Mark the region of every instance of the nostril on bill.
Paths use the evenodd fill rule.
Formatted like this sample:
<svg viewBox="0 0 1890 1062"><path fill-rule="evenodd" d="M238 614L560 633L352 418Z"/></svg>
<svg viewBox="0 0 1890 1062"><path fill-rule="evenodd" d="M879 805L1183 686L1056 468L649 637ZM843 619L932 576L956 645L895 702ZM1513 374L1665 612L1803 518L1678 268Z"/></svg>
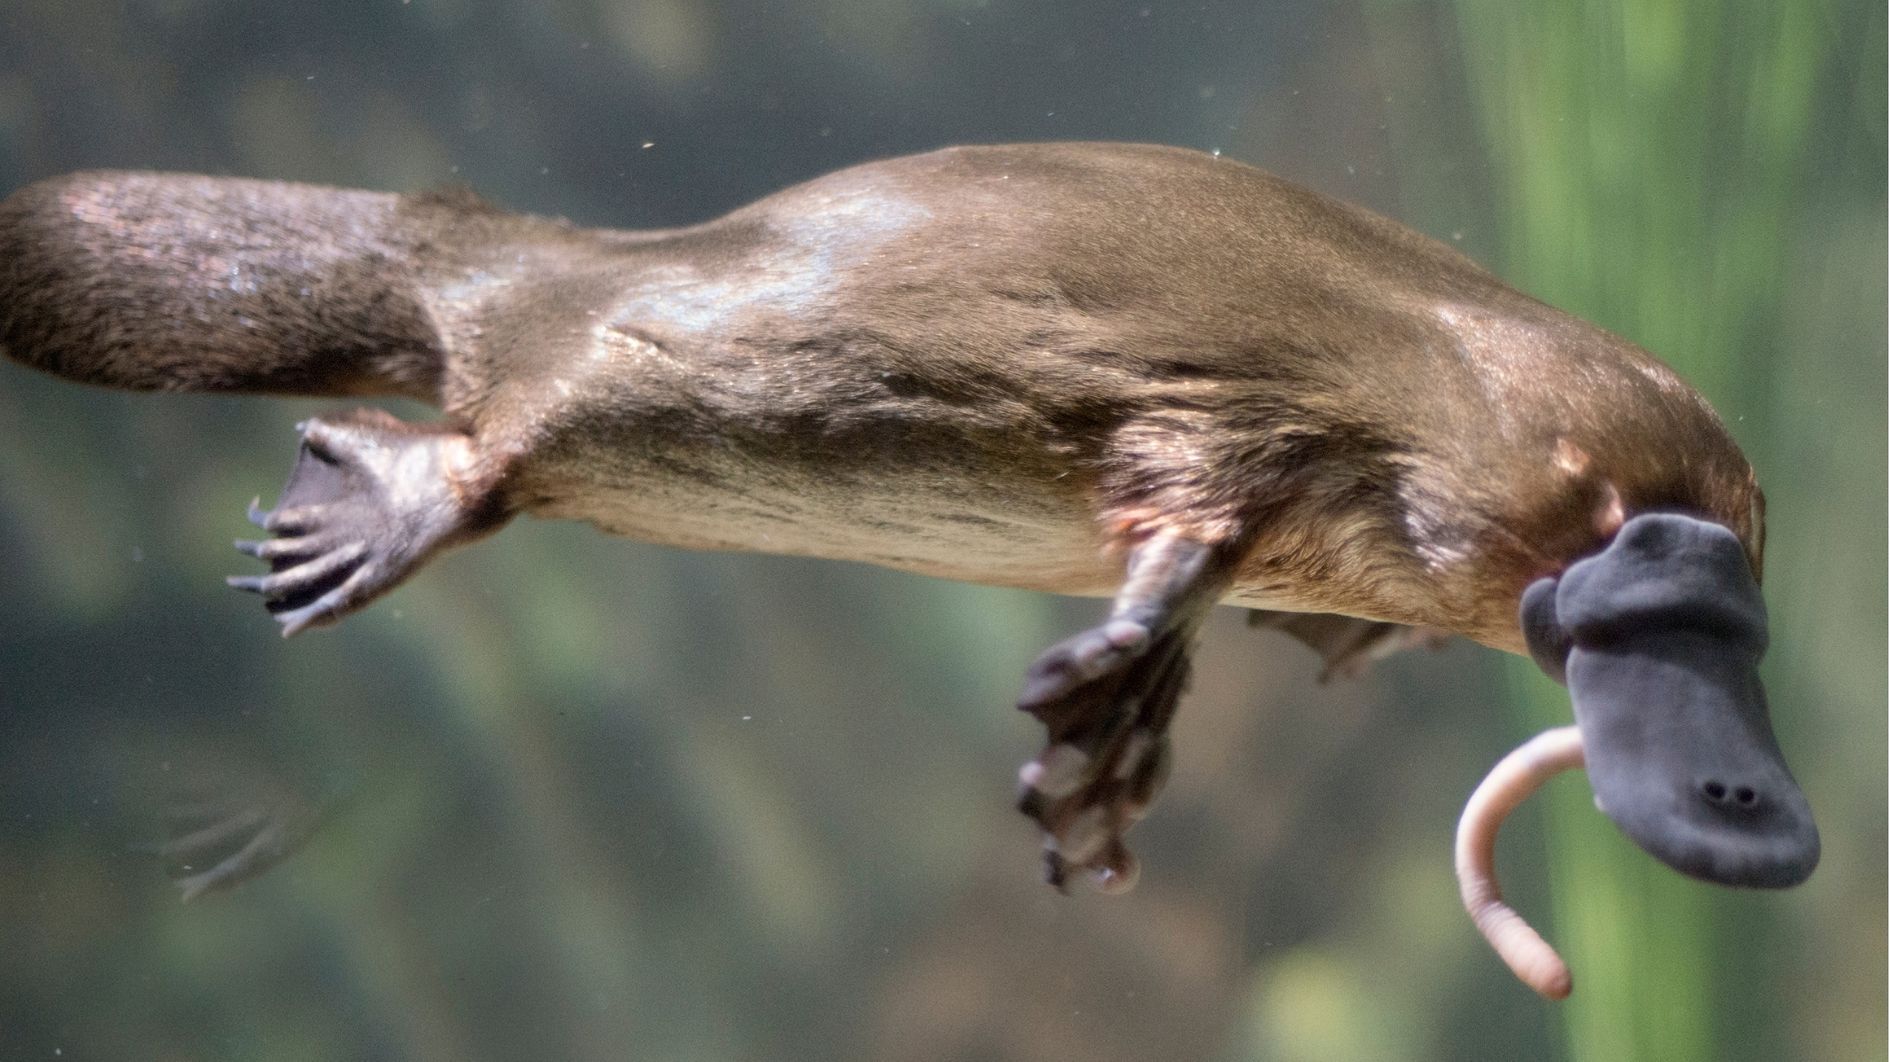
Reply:
<svg viewBox="0 0 1890 1062"><path fill-rule="evenodd" d="M1752 786L1743 784L1731 785L1717 779L1708 779L1700 784L1700 793L1709 803L1720 807L1748 811L1754 810L1758 807L1760 800L1759 792Z"/></svg>

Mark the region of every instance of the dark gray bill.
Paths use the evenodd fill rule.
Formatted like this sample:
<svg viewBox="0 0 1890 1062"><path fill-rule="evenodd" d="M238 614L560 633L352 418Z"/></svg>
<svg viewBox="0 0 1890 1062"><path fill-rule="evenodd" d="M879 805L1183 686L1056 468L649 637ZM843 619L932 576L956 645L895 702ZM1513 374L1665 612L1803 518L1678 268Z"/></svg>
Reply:
<svg viewBox="0 0 1890 1062"><path fill-rule="evenodd" d="M1537 663L1570 689L1596 803L1635 843L1682 873L1727 885L1783 888L1809 877L1819 860L1819 836L1806 798L1787 768L1773 732L1757 666L1767 644L1766 615L1758 587L1737 537L1721 525L1671 513L1651 513L1629 519L1605 551L1573 564L1559 579L1541 579L1523 595L1522 624Z"/></svg>

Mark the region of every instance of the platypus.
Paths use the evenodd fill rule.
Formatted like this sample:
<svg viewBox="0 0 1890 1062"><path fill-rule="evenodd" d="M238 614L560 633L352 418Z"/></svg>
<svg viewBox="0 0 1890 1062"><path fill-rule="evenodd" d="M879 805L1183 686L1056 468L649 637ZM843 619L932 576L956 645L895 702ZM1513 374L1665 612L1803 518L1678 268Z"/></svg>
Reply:
<svg viewBox="0 0 1890 1062"><path fill-rule="evenodd" d="M1338 669L1442 631L1533 658L1572 689L1577 727L1556 762L1585 758L1598 803L1640 846L1687 874L1732 885L1785 886L1804 880L1818 860L1818 832L1771 731L1755 664L1764 648L1762 494L1738 446L1704 399L1640 347L1519 293L1454 249L1369 212L1223 157L1154 145L1059 143L954 148L844 168L693 227L613 232L501 211L463 190L401 195L262 181L131 172L84 172L28 185L0 203L0 345L12 359L77 381L139 390L404 397L437 404L444 419L412 424L372 409L304 422L297 459L275 506L250 512L268 537L237 545L270 568L229 582L260 595L287 635L337 621L390 591L441 551L490 535L518 514L574 519L647 542L856 560L946 578L1114 600L1103 623L1049 649L1029 668L1019 703L1049 728L1045 750L1021 771L1022 807L1044 827L1049 880L1084 871L1109 888L1135 880L1123 833L1148 810L1171 762L1167 730L1188 677L1191 643L1210 605L1230 602L1314 645ZM1502 817L1472 802L1471 850ZM1506 913L1489 878L1480 916Z"/></svg>

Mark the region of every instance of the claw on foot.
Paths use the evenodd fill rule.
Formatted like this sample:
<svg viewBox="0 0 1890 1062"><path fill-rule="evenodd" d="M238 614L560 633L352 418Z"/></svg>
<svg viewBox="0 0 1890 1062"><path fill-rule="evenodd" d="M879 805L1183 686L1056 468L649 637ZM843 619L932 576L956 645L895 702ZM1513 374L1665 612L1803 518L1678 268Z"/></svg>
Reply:
<svg viewBox="0 0 1890 1062"><path fill-rule="evenodd" d="M225 582L231 587L257 593L270 602L283 600L305 586L338 578L345 579L364 558L367 551L364 543L350 542L338 548L315 555L313 559L277 570L266 576L229 576ZM292 549L272 550L273 559L293 557ZM280 542L292 543L299 540L273 540L270 545Z"/></svg>
<svg viewBox="0 0 1890 1062"><path fill-rule="evenodd" d="M1573 988L1570 972L1559 955L1503 898L1493 869L1496 836L1506 818L1553 775L1585 764L1580 730L1571 726L1545 730L1504 757L1475 789L1460 819L1455 846L1456 872L1464 905L1480 932L1517 977L1543 997L1554 1000L1566 998Z"/></svg>

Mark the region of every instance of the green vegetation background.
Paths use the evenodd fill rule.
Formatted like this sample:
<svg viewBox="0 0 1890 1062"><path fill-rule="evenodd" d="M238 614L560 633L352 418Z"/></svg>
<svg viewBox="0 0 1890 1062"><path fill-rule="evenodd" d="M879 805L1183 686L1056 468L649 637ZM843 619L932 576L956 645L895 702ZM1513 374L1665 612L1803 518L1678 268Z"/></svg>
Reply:
<svg viewBox="0 0 1890 1062"><path fill-rule="evenodd" d="M306 404L118 396L0 368L0 1058L110 1059L1871 1059L1885 1056L1885 12L1881 3L1704 0L1198 3L977 0L604 0L237 4L218 0L13 0L0 10L0 190L78 167L167 168L411 190L457 180L512 206L614 226L677 224L849 162L952 142L1066 138L1157 140L1219 150L1389 213L1477 255L1523 288L1648 344L1708 393L1754 459L1769 497L1770 690L1781 739L1821 817L1826 860L1810 884L1789 893L1735 893L1679 879L1637 852L1594 812L1578 776L1520 816L1501 854L1513 896L1572 960L1577 996L1548 1006L1512 983L1457 910L1447 845L1461 799L1503 749L1568 712L1560 690L1474 646L1390 661L1361 682L1320 687L1304 651L1220 614L1205 635L1170 794L1136 836L1148 873L1129 898L1057 897L1037 883L1033 832L1009 807L1012 772L1037 739L1009 705L1024 663L1098 607L818 562L669 552L554 524L523 525L455 558L342 628L282 644L252 602L220 589L244 503L281 482ZM183 906L137 843L157 837L157 806L180 787L267 792L335 808L307 851L249 888Z"/></svg>

